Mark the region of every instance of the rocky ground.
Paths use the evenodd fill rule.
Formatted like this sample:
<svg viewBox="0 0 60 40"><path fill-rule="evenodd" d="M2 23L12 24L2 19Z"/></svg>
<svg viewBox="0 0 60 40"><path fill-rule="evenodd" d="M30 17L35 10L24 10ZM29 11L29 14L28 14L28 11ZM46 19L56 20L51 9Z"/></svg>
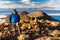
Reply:
<svg viewBox="0 0 60 40"><path fill-rule="evenodd" d="M21 18L20 19L19 26L17 22L14 28L14 26L10 24L8 19L10 18L8 16L7 18L7 22L0 24L0 40L60 40L60 22L59 21L54 19L50 16L43 12L34 12L30 14L29 13L24 11L25 12L18 12L18 14L19 14Z"/></svg>

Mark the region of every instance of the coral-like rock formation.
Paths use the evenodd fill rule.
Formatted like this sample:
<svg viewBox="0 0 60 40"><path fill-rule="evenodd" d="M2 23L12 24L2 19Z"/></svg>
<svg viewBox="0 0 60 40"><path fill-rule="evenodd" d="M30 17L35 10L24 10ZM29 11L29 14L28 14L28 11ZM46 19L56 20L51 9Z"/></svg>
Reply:
<svg viewBox="0 0 60 40"><path fill-rule="evenodd" d="M58 40L58 38L57 38L59 36L60 37L60 22L58 20L55 19L45 13L44 12L38 11L38 12L32 12L32 13L29 13L24 11L23 12L18 12L19 15L20 15L20 25L18 27L16 26L16 28L13 27L12 25L9 25L9 23L4 23L0 26L5 28L2 29L5 30L5 31L3 31L3 33L1 33L3 35L4 33L6 34L5 31L7 31L7 33L9 37L10 35L13 35L14 36L13 34L15 34L16 35L19 34L19 31L20 31L20 35L19 35L16 38L18 37L18 40L48 40L49 39L49 40L54 40L57 39ZM10 30L15 29L13 31ZM16 30L17 32L14 31ZM9 26L8 28L7 26ZM18 24L15 24L18 25ZM2 25L4 25L2 26ZM13 28L11 29L11 28ZM51 38L51 37L53 37ZM1 28L0 28L1 29ZM13 39L13 38L12 39ZM60 39L59 40L60 40Z"/></svg>

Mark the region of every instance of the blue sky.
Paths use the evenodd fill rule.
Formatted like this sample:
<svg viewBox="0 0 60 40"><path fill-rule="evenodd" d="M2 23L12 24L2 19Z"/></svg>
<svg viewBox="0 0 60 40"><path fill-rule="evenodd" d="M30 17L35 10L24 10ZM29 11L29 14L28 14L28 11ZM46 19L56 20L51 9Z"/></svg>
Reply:
<svg viewBox="0 0 60 40"><path fill-rule="evenodd" d="M0 8L41 8L46 9L44 8L51 9L55 9L56 11L56 9L60 10L60 6L59 6L60 4L60 0L0 0Z"/></svg>
<svg viewBox="0 0 60 40"><path fill-rule="evenodd" d="M22 3L22 5L23 3L24 2L38 2L44 3L50 0L40 0L36 1L38 0L1 0L1 2L7 1L8 3L8 1L13 3L14 5L14 3L18 4ZM23 2L20 2L22 1L23 1Z"/></svg>

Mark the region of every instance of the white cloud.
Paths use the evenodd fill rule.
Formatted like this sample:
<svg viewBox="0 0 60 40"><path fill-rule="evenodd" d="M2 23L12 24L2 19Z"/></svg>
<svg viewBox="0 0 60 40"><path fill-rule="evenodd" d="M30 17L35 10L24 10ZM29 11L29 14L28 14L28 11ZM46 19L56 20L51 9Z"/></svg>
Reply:
<svg viewBox="0 0 60 40"><path fill-rule="evenodd" d="M38 10L42 9L40 10L60 10L60 8L48 7L48 4L47 6L39 5L27 5L15 4L8 5L2 4L4 5L0 5L0 8L5 8L3 9L10 8L37 8Z"/></svg>
<svg viewBox="0 0 60 40"><path fill-rule="evenodd" d="M20 2L30 2L30 0L23 0Z"/></svg>
<svg viewBox="0 0 60 40"><path fill-rule="evenodd" d="M6 1L0 1L0 4L7 4L12 3L14 2Z"/></svg>
<svg viewBox="0 0 60 40"><path fill-rule="evenodd" d="M42 2L30 2L30 0L23 0L21 1L23 4L34 5L41 3Z"/></svg>
<svg viewBox="0 0 60 40"><path fill-rule="evenodd" d="M11 5L6 5L5 2L7 3L13 3L9 1L1 2L0 3L4 3L4 4L0 4L0 8L38 8L39 10L42 9L42 10L60 10L60 6L59 5L60 5L59 3L57 3L58 2L57 0L50 0L50 1L44 4L39 4L40 2L30 2L30 0L23 0L21 2L23 2L25 5L22 5L22 4L11 4ZM29 5L26 5L26 4L29 4ZM57 2L56 1L57 1ZM39 9L40 8L40 9Z"/></svg>
<svg viewBox="0 0 60 40"><path fill-rule="evenodd" d="M25 4L30 4L30 0L23 0L20 2L23 2Z"/></svg>
<svg viewBox="0 0 60 40"><path fill-rule="evenodd" d="M60 6L60 0L51 0L47 3L42 5L46 6L44 5L51 7L60 7L59 4Z"/></svg>
<svg viewBox="0 0 60 40"><path fill-rule="evenodd" d="M60 3L59 4L60 0L50 0L49 2L41 5L40 7L44 8L46 11L46 9L55 10L60 10L60 5L59 7Z"/></svg>
<svg viewBox="0 0 60 40"><path fill-rule="evenodd" d="M18 4L14 4L8 5L2 4L1 3L0 8L18 8L23 6Z"/></svg>
<svg viewBox="0 0 60 40"><path fill-rule="evenodd" d="M60 0L53 0L55 4L56 3L60 3Z"/></svg>

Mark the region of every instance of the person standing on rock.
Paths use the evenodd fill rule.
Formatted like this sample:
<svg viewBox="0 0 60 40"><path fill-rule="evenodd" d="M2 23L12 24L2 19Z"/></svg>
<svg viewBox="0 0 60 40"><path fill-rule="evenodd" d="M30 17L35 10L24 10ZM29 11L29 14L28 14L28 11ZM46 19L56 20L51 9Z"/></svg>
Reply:
<svg viewBox="0 0 60 40"><path fill-rule="evenodd" d="M12 24L15 29L16 32L16 24L19 26L20 17L16 10L17 9L14 9L12 14L10 16L9 20L11 24Z"/></svg>

